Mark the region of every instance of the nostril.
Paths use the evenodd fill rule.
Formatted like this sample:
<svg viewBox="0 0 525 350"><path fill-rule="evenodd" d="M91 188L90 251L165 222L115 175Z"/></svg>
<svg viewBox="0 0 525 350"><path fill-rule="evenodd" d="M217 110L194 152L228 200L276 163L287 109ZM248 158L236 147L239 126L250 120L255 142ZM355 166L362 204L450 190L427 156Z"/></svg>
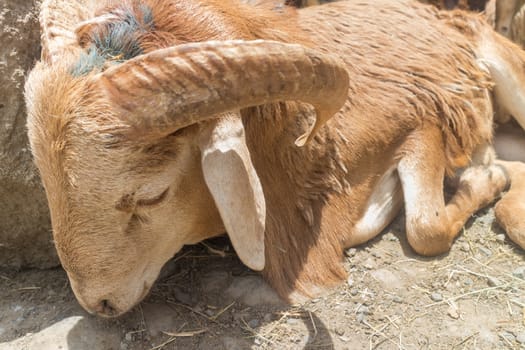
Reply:
<svg viewBox="0 0 525 350"><path fill-rule="evenodd" d="M115 309L107 299L105 299L100 302L97 310L96 310L98 314L108 317L115 316L117 313L116 309Z"/></svg>

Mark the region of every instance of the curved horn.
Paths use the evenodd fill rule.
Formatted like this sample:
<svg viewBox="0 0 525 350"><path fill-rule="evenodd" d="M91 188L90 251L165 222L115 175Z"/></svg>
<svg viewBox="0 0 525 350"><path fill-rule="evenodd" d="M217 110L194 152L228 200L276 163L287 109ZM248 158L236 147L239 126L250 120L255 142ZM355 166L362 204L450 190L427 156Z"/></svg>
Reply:
<svg viewBox="0 0 525 350"><path fill-rule="evenodd" d="M61 58L61 55L66 51L81 50L77 43L77 37L74 31L75 27L82 21L86 19L90 13L88 4L88 0L44 0L41 5L40 18L41 34L42 52L41 56L44 61L51 63Z"/></svg>
<svg viewBox="0 0 525 350"><path fill-rule="evenodd" d="M129 126L132 134L141 135L146 131L167 134L181 128L213 117L225 112L276 101L300 100L313 105L317 113L317 119L310 129L295 142L300 146L309 140L322 124L340 109L347 99L348 89L348 74L341 61L334 57L299 45L260 40L252 41L235 41L215 41L187 44L159 50L137 57L118 66L114 66L95 76L95 82L116 108L120 119Z"/></svg>

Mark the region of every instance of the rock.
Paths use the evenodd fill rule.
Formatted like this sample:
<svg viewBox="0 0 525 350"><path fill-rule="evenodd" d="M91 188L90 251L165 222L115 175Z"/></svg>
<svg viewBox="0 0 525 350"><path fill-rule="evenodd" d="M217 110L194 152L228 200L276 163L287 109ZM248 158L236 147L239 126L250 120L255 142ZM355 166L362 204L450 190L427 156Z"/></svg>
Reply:
<svg viewBox="0 0 525 350"><path fill-rule="evenodd" d="M294 325L298 324L300 320L296 318L288 318L286 321L286 323L290 325Z"/></svg>
<svg viewBox="0 0 525 350"><path fill-rule="evenodd" d="M512 272L513 276L521 279L525 279L525 266L520 266Z"/></svg>
<svg viewBox="0 0 525 350"><path fill-rule="evenodd" d="M370 314L370 310L367 306L363 305L362 305L357 309L357 313Z"/></svg>
<svg viewBox="0 0 525 350"><path fill-rule="evenodd" d="M460 250L466 252L470 251L470 246L468 242L462 242L460 246Z"/></svg>
<svg viewBox="0 0 525 350"><path fill-rule="evenodd" d="M512 333L505 331L503 331L498 334L501 338L505 339L511 343L513 343L516 339L516 338Z"/></svg>
<svg viewBox="0 0 525 350"><path fill-rule="evenodd" d="M494 221L494 216L492 215L483 215L477 219L477 222L481 224L482 225L488 226L489 225Z"/></svg>
<svg viewBox="0 0 525 350"><path fill-rule="evenodd" d="M37 333L30 333L23 337L7 343L0 344L0 350L36 349L41 350L54 350L58 349L65 350L82 350L105 349L117 349L121 348L121 340L116 329L112 328L108 329L97 325L96 319L79 316L74 316L65 319Z"/></svg>
<svg viewBox="0 0 525 350"><path fill-rule="evenodd" d="M460 315L459 309L457 305L453 302L451 302L450 305L447 310L447 314L452 318L455 319L459 319Z"/></svg>
<svg viewBox="0 0 525 350"><path fill-rule="evenodd" d="M23 94L25 76L40 54L40 38L38 18L39 1L33 0L22 1L12 0L0 1L0 178L0 239L0 266L46 268L58 265L58 259L52 242L47 202L36 168L33 164L26 134L26 115Z"/></svg>
<svg viewBox="0 0 525 350"><path fill-rule="evenodd" d="M497 241L501 243L505 242L505 235L503 234L500 234L496 235L496 241Z"/></svg>
<svg viewBox="0 0 525 350"><path fill-rule="evenodd" d="M336 330L334 330L337 335L342 336L345 334L345 329L343 327L339 326L334 329Z"/></svg>
<svg viewBox="0 0 525 350"><path fill-rule="evenodd" d="M431 297L432 300L436 302L440 302L443 301L443 297L442 294L438 293L432 293L430 297Z"/></svg>
<svg viewBox="0 0 525 350"><path fill-rule="evenodd" d="M249 321L248 324L252 329L256 328L260 325L260 321L257 319L253 319Z"/></svg>
<svg viewBox="0 0 525 350"><path fill-rule="evenodd" d="M520 332L522 333L517 334L516 339L517 342L523 345L525 345L525 332Z"/></svg>
<svg viewBox="0 0 525 350"><path fill-rule="evenodd" d="M344 336L340 336L339 339L344 342L348 342L352 339L351 338Z"/></svg>
<svg viewBox="0 0 525 350"><path fill-rule="evenodd" d="M351 257L355 256L357 252L356 248L350 248L345 251L345 254L347 257Z"/></svg>
<svg viewBox="0 0 525 350"><path fill-rule="evenodd" d="M374 269L376 267L376 263L374 261L370 256L369 258L365 260L362 264L362 265L365 269L370 270Z"/></svg>
<svg viewBox="0 0 525 350"><path fill-rule="evenodd" d="M347 281L347 285L350 287L352 287L354 284L354 280L350 277L348 277Z"/></svg>
<svg viewBox="0 0 525 350"><path fill-rule="evenodd" d="M379 270L372 271L371 274L372 277L379 282L384 289L389 290L401 289L405 287L405 282L395 274L391 271L386 269L377 269Z"/></svg>
<svg viewBox="0 0 525 350"><path fill-rule="evenodd" d="M399 241L398 237L397 237L391 232L387 232L389 233L384 234L382 238L384 240L394 242Z"/></svg>
<svg viewBox="0 0 525 350"><path fill-rule="evenodd" d="M497 278L490 276L488 276L487 279L487 284L492 287L494 287L499 285L502 283Z"/></svg>
<svg viewBox="0 0 525 350"><path fill-rule="evenodd" d="M478 249L482 254L486 256L490 256L492 255L492 251L489 249L485 247L481 246L479 247L478 248Z"/></svg>
<svg viewBox="0 0 525 350"><path fill-rule="evenodd" d="M452 318L455 319L459 319L460 316L457 310L458 309L450 308L447 310L447 314Z"/></svg>

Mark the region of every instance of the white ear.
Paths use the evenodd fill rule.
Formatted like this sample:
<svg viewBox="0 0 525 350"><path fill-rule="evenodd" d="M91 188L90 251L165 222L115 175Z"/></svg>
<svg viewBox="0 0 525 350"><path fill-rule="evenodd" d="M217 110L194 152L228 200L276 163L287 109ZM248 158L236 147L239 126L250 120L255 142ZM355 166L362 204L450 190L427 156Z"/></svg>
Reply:
<svg viewBox="0 0 525 350"><path fill-rule="evenodd" d="M264 195L260 181L253 166L246 143L243 124L239 113L228 113L222 118L206 123L206 128L201 135L200 146L202 157L202 167L205 181L213 197L233 246L242 262L253 270L262 270L265 265L264 238L266 211Z"/></svg>

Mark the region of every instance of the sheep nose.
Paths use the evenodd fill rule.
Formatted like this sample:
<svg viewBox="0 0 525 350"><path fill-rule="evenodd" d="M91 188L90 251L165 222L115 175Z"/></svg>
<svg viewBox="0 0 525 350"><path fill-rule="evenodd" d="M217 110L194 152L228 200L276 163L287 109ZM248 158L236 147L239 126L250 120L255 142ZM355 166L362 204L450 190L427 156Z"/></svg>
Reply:
<svg viewBox="0 0 525 350"><path fill-rule="evenodd" d="M114 306L112 306L111 302L106 299L104 299L99 302L94 310L98 315L105 317L113 317L118 315L119 314Z"/></svg>

